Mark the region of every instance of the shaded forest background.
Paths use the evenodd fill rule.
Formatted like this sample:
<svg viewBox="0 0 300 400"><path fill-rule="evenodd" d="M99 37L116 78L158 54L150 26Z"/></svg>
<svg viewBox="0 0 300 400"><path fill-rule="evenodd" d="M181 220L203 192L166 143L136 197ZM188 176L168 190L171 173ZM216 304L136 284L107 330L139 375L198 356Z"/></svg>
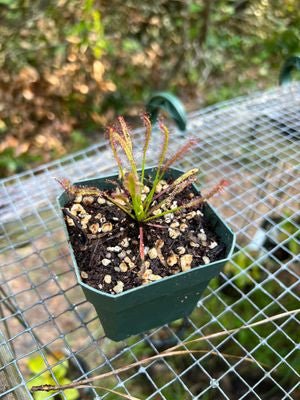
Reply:
<svg viewBox="0 0 300 400"><path fill-rule="evenodd" d="M6 176L54 159L84 147L97 140L104 130L105 125L111 122L117 114L127 115L133 123L151 93L157 90L168 90L177 94L184 102L189 110L198 108L242 94L276 85L280 67L286 56L300 52L300 13L298 0L167 0L138 2L131 0L59 0L55 1L35 0L0 0L0 177Z"/></svg>

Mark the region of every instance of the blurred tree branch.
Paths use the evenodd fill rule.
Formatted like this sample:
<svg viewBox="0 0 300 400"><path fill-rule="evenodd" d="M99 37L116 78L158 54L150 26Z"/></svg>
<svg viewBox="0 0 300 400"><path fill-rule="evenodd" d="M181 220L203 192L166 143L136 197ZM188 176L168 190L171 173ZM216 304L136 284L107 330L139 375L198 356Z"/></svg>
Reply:
<svg viewBox="0 0 300 400"><path fill-rule="evenodd" d="M50 160L88 143L89 132L97 131L118 113L137 115L149 94L156 90L171 90L185 95L185 99L191 102L201 95L206 103L218 101L244 92L250 87L265 86L277 80L278 65L286 55L299 51L300 35L299 29L300 19L297 0L289 0L284 8L279 0L169 0L137 2L133 0L60 0L54 3L42 0L12 0L5 5L0 3L0 166L3 175L20 171L28 165Z"/></svg>

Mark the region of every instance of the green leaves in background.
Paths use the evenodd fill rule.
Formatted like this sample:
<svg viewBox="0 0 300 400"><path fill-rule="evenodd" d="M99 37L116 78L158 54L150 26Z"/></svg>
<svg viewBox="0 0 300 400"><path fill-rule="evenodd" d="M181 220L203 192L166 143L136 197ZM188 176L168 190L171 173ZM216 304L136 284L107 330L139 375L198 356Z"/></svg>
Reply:
<svg viewBox="0 0 300 400"><path fill-rule="evenodd" d="M238 287L242 290L246 289L248 285L252 286L254 284L253 281L259 282L262 277L262 272L258 264L255 264L255 260L258 256L258 252L251 251L246 248L241 250L240 250L233 256L232 260L227 263L224 268L224 273L230 277L234 277L233 282Z"/></svg>
<svg viewBox="0 0 300 400"><path fill-rule="evenodd" d="M96 0L80 0L53 2L34 2L19 0L0 0L1 23L0 28L1 45L0 50L0 132L1 136L0 155L1 177L13 174L81 148L99 137L97 133L119 114L137 116L145 104L146 99L155 91L168 90L178 94L191 109L229 99L254 90L266 88L277 84L280 67L289 55L300 53L300 17L298 0L287 0L284 5L278 0L231 1L227 0L178 2L170 1L155 2L148 0L142 2L114 0L107 2ZM24 156L15 158L9 149L12 136L18 144L31 143ZM38 139L43 136L43 145L37 145Z"/></svg>
<svg viewBox="0 0 300 400"><path fill-rule="evenodd" d="M50 365L56 362L59 363L51 368L51 372L47 370L47 366L42 356L40 355L30 357L27 363L28 368L31 373L33 379L31 379L28 383L29 390L33 386L45 385L48 384L55 385L56 383L52 375L53 374L58 384L63 385L71 383L71 380L67 377L69 366L68 359L60 363L51 356L46 357ZM64 393L67 400L75 400L79 398L79 391L76 389L67 389ZM51 392L34 392L34 400L43 400L48 398L51 394L56 393L53 391Z"/></svg>

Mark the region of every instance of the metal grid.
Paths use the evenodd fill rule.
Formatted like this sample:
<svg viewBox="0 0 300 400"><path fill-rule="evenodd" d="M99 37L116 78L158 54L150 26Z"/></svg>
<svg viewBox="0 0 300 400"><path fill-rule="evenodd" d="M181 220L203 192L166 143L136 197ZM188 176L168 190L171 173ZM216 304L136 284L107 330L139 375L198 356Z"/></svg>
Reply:
<svg viewBox="0 0 300 400"><path fill-rule="evenodd" d="M0 266L1 293L0 314L0 386L2 378L2 398L32 399L26 384L31 380L27 366L29 356L40 355L55 382L59 384L53 371L54 366L68 359L77 373L77 379L111 371L149 355L156 354L161 350L162 338L180 342L192 339L214 332L248 324L275 314L299 308L299 245L300 215L299 211L300 83L295 83L287 86L222 103L189 115L188 135L199 137L199 146L179 164L185 169L195 165L201 170L203 186L215 184L222 176L231 182L226 195L214 200L214 204L238 235L237 254L218 279L213 280L192 315L187 319L184 330L178 331L176 322L117 344L102 338L103 332L92 306L86 302L76 281L54 199L60 190L53 180L53 176L77 179L112 171L114 163L104 141L63 159L1 181L0 192ZM206 351L202 353L153 361L149 364L120 373L102 381L102 385L129 395L145 399L299 399L299 319L293 314L285 318L271 322L261 328L250 328L241 333L206 340L199 348ZM81 399L119 398L102 390L91 389L80 394ZM181 132L174 130L171 142L176 147L185 140ZM58 361L49 361L49 352L64 351L64 356ZM135 145L141 148L141 131L135 131ZM243 359L228 359L224 353L235 354ZM153 146L153 155L160 138L157 133ZM247 358L256 360L255 364L248 363ZM68 399L63 392L59 392L62 399Z"/></svg>

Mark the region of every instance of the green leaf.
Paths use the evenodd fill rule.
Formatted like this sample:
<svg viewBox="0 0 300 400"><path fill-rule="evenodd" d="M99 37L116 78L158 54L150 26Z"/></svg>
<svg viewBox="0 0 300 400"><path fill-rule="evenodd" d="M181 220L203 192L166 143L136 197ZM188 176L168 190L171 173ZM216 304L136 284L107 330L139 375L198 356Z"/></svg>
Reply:
<svg viewBox="0 0 300 400"><path fill-rule="evenodd" d="M54 391L46 392L41 391L39 392L34 393L34 399L36 400L40 400L49 399L49 396L54 393Z"/></svg>
<svg viewBox="0 0 300 400"><path fill-rule="evenodd" d="M17 2L14 0L0 0L0 5L5 5L10 6L14 4L15 3Z"/></svg>
<svg viewBox="0 0 300 400"><path fill-rule="evenodd" d="M66 395L67 400L75 400L79 398L79 391L76 389L68 389L64 391L65 397ZM72 382L67 378L65 378L59 382L62 385L66 385Z"/></svg>
<svg viewBox="0 0 300 400"><path fill-rule="evenodd" d="M129 53L133 53L142 50L141 45L137 40L129 38L125 38L122 43L122 45L123 49Z"/></svg>
<svg viewBox="0 0 300 400"><path fill-rule="evenodd" d="M31 372L32 372L35 374L37 374L41 372L46 369L46 365L42 357L42 356L39 355L34 357L29 358L27 365Z"/></svg>
<svg viewBox="0 0 300 400"><path fill-rule="evenodd" d="M203 6L195 2L193 2L189 4L188 9L189 13L192 14L196 14L202 11Z"/></svg>
<svg viewBox="0 0 300 400"><path fill-rule="evenodd" d="M75 130L71 133L70 137L72 142L72 149L73 151L83 149L81 148L87 147L87 146L89 142L88 140L82 132L77 130Z"/></svg>
<svg viewBox="0 0 300 400"><path fill-rule="evenodd" d="M0 134L4 133L7 129L7 126L5 122L1 119L0 120ZM1 0L0 0L0 4L1 4Z"/></svg>
<svg viewBox="0 0 300 400"><path fill-rule="evenodd" d="M300 246L297 242L297 241L293 239L289 241L288 244L289 249L293 254L298 255L300 250Z"/></svg>
<svg viewBox="0 0 300 400"><path fill-rule="evenodd" d="M65 361L57 365L52 368L53 373L58 380L59 380L65 377L67 373L69 365L68 360L65 360Z"/></svg>
<svg viewBox="0 0 300 400"><path fill-rule="evenodd" d="M239 276L234 279L235 284L240 288L243 289L247 284L251 282L246 274L247 273L242 272Z"/></svg>

